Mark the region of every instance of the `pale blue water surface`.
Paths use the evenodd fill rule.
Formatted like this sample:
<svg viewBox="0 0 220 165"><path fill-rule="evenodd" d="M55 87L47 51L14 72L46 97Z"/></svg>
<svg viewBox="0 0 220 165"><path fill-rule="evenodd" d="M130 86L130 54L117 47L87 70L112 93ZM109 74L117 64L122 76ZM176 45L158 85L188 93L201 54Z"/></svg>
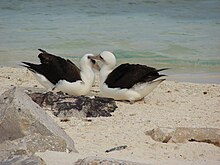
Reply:
<svg viewBox="0 0 220 165"><path fill-rule="evenodd" d="M39 0L0 0L0 66L17 66L22 61L28 61L37 62L38 48L42 48L50 52L75 61L85 53L92 53L97 54L104 50L114 51L119 63L126 62L140 63L156 67L168 67L173 68L166 72L170 80L210 83L220 83L220 0L118 0Z"/></svg>

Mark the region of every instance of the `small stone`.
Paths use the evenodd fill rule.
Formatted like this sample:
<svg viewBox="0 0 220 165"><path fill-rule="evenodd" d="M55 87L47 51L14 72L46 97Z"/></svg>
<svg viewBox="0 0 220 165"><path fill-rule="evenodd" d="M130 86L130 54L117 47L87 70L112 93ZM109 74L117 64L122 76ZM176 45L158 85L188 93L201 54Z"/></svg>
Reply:
<svg viewBox="0 0 220 165"><path fill-rule="evenodd" d="M190 128L182 127L179 127L175 128L157 128L146 132L145 134L150 136L153 140L165 143L171 142L176 143L192 142L200 142L213 144L219 147L220 147L220 129L214 128Z"/></svg>
<svg viewBox="0 0 220 165"><path fill-rule="evenodd" d="M68 118L64 119L60 119L60 122L65 122L70 121L70 119L66 119Z"/></svg>

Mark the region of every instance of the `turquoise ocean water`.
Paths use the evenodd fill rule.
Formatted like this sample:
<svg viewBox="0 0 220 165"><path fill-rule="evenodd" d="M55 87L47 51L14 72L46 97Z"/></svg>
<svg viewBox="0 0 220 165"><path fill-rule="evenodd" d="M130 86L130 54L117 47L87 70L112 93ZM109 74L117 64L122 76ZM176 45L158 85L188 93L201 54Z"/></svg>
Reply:
<svg viewBox="0 0 220 165"><path fill-rule="evenodd" d="M72 60L77 61L79 57L86 53L92 53L97 54L104 50L114 51L119 63L126 62L140 63L156 67L168 67L173 68L166 72L169 76L168 79L180 81L220 83L220 0L118 0L39 0L0 0L0 66L18 66L20 61L28 61L37 62L38 48L42 48L50 52Z"/></svg>

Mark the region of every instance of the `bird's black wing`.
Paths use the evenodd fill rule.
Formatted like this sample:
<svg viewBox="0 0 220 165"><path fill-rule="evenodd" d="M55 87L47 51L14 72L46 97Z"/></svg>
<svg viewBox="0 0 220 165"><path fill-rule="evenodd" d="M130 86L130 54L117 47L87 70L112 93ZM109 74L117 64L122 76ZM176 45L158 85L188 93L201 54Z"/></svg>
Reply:
<svg viewBox="0 0 220 165"><path fill-rule="evenodd" d="M80 69L73 63L69 60L67 58L67 63L65 68L64 69L66 73L66 79L64 79L70 82L74 82L78 80L81 80Z"/></svg>
<svg viewBox="0 0 220 165"><path fill-rule="evenodd" d="M48 53L45 51L41 49L39 49L42 53L41 52L38 56L40 60L41 64L35 64L24 62L23 63L27 65L26 67L30 70L34 72L36 72L45 76L51 83L55 84L60 80L65 80L70 82L74 82L78 80L81 80L80 73L80 69L74 64L69 60L66 60L58 56Z"/></svg>
<svg viewBox="0 0 220 165"><path fill-rule="evenodd" d="M134 86L135 84L140 83L149 82L154 80L165 75L161 75L157 72L166 69L156 70L155 68L149 67L145 65L135 64L130 64L126 63L119 66L110 73L105 81L106 84L111 88L126 88L128 89Z"/></svg>

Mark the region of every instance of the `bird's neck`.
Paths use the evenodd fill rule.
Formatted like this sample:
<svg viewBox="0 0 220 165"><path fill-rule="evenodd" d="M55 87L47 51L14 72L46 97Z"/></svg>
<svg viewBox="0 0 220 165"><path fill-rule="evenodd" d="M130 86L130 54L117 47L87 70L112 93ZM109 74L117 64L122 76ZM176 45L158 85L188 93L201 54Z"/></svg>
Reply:
<svg viewBox="0 0 220 165"><path fill-rule="evenodd" d="M81 68L81 78L83 82L86 86L91 87L94 81L94 77L95 75L92 69L93 68L87 67L83 68Z"/></svg>
<svg viewBox="0 0 220 165"><path fill-rule="evenodd" d="M100 71L100 84L103 84L107 78L110 73L112 72L113 68L106 65L102 66L102 67Z"/></svg>

